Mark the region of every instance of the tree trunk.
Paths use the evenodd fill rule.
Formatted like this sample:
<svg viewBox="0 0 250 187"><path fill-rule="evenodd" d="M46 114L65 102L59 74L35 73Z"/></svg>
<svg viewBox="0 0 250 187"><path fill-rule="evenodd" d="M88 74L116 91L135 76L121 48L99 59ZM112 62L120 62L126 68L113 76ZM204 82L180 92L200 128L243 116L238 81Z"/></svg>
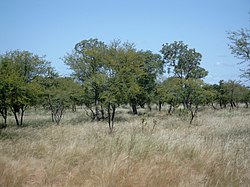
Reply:
<svg viewBox="0 0 250 187"><path fill-rule="evenodd" d="M95 118L94 119L98 121L100 120L99 115L99 106L98 108L99 102L99 94L97 90L95 88Z"/></svg>
<svg viewBox="0 0 250 187"><path fill-rule="evenodd" d="M194 118L197 114L198 110L198 105L196 105L195 108L191 109L193 108L190 108L191 120L190 118L190 123L191 125Z"/></svg>
<svg viewBox="0 0 250 187"><path fill-rule="evenodd" d="M131 106L132 104L132 113L136 115L137 113L138 115L137 107L136 103L132 103Z"/></svg>
<svg viewBox="0 0 250 187"><path fill-rule="evenodd" d="M55 121L54 118L54 112L52 108L51 111L51 121L54 122Z"/></svg>
<svg viewBox="0 0 250 187"><path fill-rule="evenodd" d="M60 103L55 110L54 117L56 124L59 125L63 115L64 108L64 104L62 103Z"/></svg>
<svg viewBox="0 0 250 187"><path fill-rule="evenodd" d="M152 110L152 108L150 104L148 104L149 111L151 112Z"/></svg>
<svg viewBox="0 0 250 187"><path fill-rule="evenodd" d="M112 130L111 121L110 107L110 103L108 103L107 114L108 112L108 118L109 130L110 134L111 133L113 129Z"/></svg>
<svg viewBox="0 0 250 187"><path fill-rule="evenodd" d="M213 110L217 110L217 108L215 107L213 102L211 102L211 107L212 105Z"/></svg>
<svg viewBox="0 0 250 187"><path fill-rule="evenodd" d="M104 120L105 119L105 115L102 103L101 105L101 110L100 111L101 115L101 119Z"/></svg>
<svg viewBox="0 0 250 187"><path fill-rule="evenodd" d="M112 105L112 115L111 122L112 120L112 125L113 127L115 117L116 107L115 105Z"/></svg>
<svg viewBox="0 0 250 187"><path fill-rule="evenodd" d="M72 112L76 112L76 104L74 102L72 105Z"/></svg>
<svg viewBox="0 0 250 187"><path fill-rule="evenodd" d="M171 103L170 106L168 110L168 114L171 114L172 108L173 107Z"/></svg>
<svg viewBox="0 0 250 187"><path fill-rule="evenodd" d="M99 114L98 103L98 99L95 99L95 119L98 120L99 120Z"/></svg>
<svg viewBox="0 0 250 187"><path fill-rule="evenodd" d="M54 106L53 108L52 102L50 98L50 95L48 95L48 99L49 109L51 112L51 121L54 122L55 121L54 116L54 112L55 114L54 110Z"/></svg>
<svg viewBox="0 0 250 187"><path fill-rule="evenodd" d="M108 117L109 129L109 133L112 133L113 132L114 124L114 120L115 116L116 106L113 104L112 106L109 102L108 105ZM111 111L111 107L112 109L112 114Z"/></svg>
<svg viewBox="0 0 250 187"><path fill-rule="evenodd" d="M23 126L23 120L24 112L26 107L24 105L22 108L21 106L21 111L20 122L20 126Z"/></svg>
<svg viewBox="0 0 250 187"><path fill-rule="evenodd" d="M220 99L219 103L220 107L221 110L223 108L222 104L222 100Z"/></svg>
<svg viewBox="0 0 250 187"><path fill-rule="evenodd" d="M7 126L7 108L5 107L3 107L0 112L2 116L4 119L4 123L2 127L0 128L6 128Z"/></svg>
<svg viewBox="0 0 250 187"><path fill-rule="evenodd" d="M159 101L159 112L161 112L162 108L162 103L163 102Z"/></svg>
<svg viewBox="0 0 250 187"><path fill-rule="evenodd" d="M20 125L18 117L19 111L14 107L13 109L11 106L11 110L14 115L14 116L16 123L17 126L20 127Z"/></svg>

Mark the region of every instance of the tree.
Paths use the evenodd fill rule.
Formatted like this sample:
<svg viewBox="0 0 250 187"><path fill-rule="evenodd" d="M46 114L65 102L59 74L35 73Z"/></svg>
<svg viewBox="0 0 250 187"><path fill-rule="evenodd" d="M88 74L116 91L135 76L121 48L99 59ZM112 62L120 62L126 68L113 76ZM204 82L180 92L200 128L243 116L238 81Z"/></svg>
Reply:
<svg viewBox="0 0 250 187"><path fill-rule="evenodd" d="M230 41L229 47L231 51L232 54L237 58L241 60L240 64L241 63L246 63L248 68L245 70L242 76L249 79L250 77L250 63L249 65L250 59L250 30L248 29L243 29L243 28L238 31L234 31L228 32L228 38Z"/></svg>
<svg viewBox="0 0 250 187"><path fill-rule="evenodd" d="M58 126L65 112L65 110L71 107L75 107L76 102L81 103L82 90L80 85L71 78L69 77L59 77L59 75L55 72L53 68L50 68L48 74L45 76L41 76L36 78L35 80L41 87L41 96L39 99L39 104L43 106L45 109L50 111L51 112L51 116L52 122L55 122Z"/></svg>
<svg viewBox="0 0 250 187"><path fill-rule="evenodd" d="M202 87L204 87L204 83L202 80L198 79L194 79L190 78L191 79L186 80L185 85L186 85L186 89L184 91L184 95L189 95L188 106L187 108L190 113L190 125L193 121L194 117L196 117L198 112L199 106L207 104L209 97L209 92Z"/></svg>
<svg viewBox="0 0 250 187"><path fill-rule="evenodd" d="M45 90L45 98L47 98L47 105L48 105L51 112L52 120L54 122L58 125L59 125L64 113L66 109L70 107L72 103L71 96L75 91L77 86L71 78L67 78L60 77L53 79L53 85L49 88Z"/></svg>
<svg viewBox="0 0 250 187"><path fill-rule="evenodd" d="M173 73L173 76L179 77L179 78L187 80L187 79L192 78L197 79L204 78L208 73L204 68L200 67L200 63L201 61L202 55L199 53L194 49L189 49L187 45L180 41L179 42L175 41L174 43L170 44L167 43L162 46L161 53L163 54L163 58L164 62L168 65L168 74Z"/></svg>
<svg viewBox="0 0 250 187"><path fill-rule="evenodd" d="M40 90L39 85L34 82L34 80L37 76L41 75L41 76L45 73L47 68L48 68L49 64L44 58L33 54L27 51L21 51L15 50L17 51L11 51L1 56L0 61L0 75L1 73L0 80L0 87L3 89L0 94L1 104L1 113L6 122L7 115L6 115L8 107L14 115L17 126L23 126L23 119L24 113L28 106L36 105L38 95Z"/></svg>
<svg viewBox="0 0 250 187"><path fill-rule="evenodd" d="M186 109L187 108L189 107L190 99L192 92L188 91L188 84L187 84L189 79L200 79L205 77L208 73L204 68L200 67L200 63L201 61L202 55L199 53L194 49L189 49L187 45L182 42L175 42L171 44L167 43L163 45L161 52L163 54L163 58L164 62L168 65L168 72L169 74L173 74L174 77L178 77L182 82L182 86L183 92L184 93L182 101L183 101L183 105Z"/></svg>
<svg viewBox="0 0 250 187"><path fill-rule="evenodd" d="M211 85L209 84L204 84L203 88L206 93L207 97L207 103L205 103L209 105L210 103L212 107L215 111L217 109L216 105L219 93L218 91L219 89L218 90L218 85L216 84Z"/></svg>
<svg viewBox="0 0 250 187"><path fill-rule="evenodd" d="M157 94L160 99L159 105L159 109L161 112L161 104L165 103L169 104L168 114L172 114L171 113L182 101L182 83L180 78L174 77L170 77L161 83L160 83L157 88Z"/></svg>
<svg viewBox="0 0 250 187"><path fill-rule="evenodd" d="M65 64L69 66L73 71L73 77L82 83L82 86L86 95L84 103L91 112L92 114L92 120L100 120L100 104L99 102L100 94L104 88L104 83L106 78L103 66L105 62L104 61L104 53L106 49L106 45L102 42L97 39L91 39L87 40L84 40L76 44L72 54L67 54L64 59ZM93 107L95 108L93 111Z"/></svg>
<svg viewBox="0 0 250 187"><path fill-rule="evenodd" d="M116 59L116 64L117 65L113 66L113 69L116 73L117 81L117 85L120 89L120 92L122 92L123 101L131 104L133 114L137 114L137 105L139 104L139 100L140 94L143 90L143 88L140 84L139 81L142 76L146 74L143 68L144 68L144 57L141 53L137 51L133 43L126 42L121 44L119 41L114 45L113 43L114 48L115 47L117 52L116 57L114 55L114 59Z"/></svg>
<svg viewBox="0 0 250 187"><path fill-rule="evenodd" d="M141 88L142 88L140 92L138 97L139 101L139 105L143 108L145 104L148 104L149 109L151 110L151 106L150 105L155 95L157 84L157 80L164 72L164 63L163 63L161 55L157 54L152 53L154 52L148 51L141 51L139 52L143 57L143 61L144 61L142 69L143 69L144 73L139 77L138 82Z"/></svg>
<svg viewBox="0 0 250 187"><path fill-rule="evenodd" d="M238 82L236 81L230 80L226 82L225 81L223 86L225 91L225 92L227 96L227 103L229 103L230 109L238 108L239 107L239 103L245 103L246 107L248 107L249 97L249 88L246 87L242 85Z"/></svg>

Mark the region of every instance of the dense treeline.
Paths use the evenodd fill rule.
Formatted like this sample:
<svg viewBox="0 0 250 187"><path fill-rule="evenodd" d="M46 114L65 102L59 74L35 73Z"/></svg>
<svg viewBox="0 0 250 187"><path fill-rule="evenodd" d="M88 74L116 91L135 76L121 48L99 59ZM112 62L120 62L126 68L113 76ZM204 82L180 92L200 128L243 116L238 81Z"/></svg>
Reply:
<svg viewBox="0 0 250 187"><path fill-rule="evenodd" d="M156 54L150 51L137 50L133 43L123 43L118 40L113 41L107 44L97 39L84 40L76 44L72 52L63 58L66 65L68 65L73 72L71 77L60 77L52 67L50 63L43 58L26 51L10 51L0 56L0 112L3 119L1 126L7 127L7 117L12 113L15 119L17 126L22 126L24 113L28 107L41 107L51 112L51 120L57 124L59 124L65 110L70 108L75 111L77 105L84 105L88 116L93 120L108 120L110 133L113 130L116 110L118 106L130 104L132 113L136 115L138 106L143 108L148 107L150 111L152 105L156 104L160 111L163 104L168 104L168 113L172 114L177 108L186 111L190 114L190 124L200 108L206 106L210 106L214 109L217 109L229 107L230 109L237 108L243 103L248 107L250 100L250 89L236 81L221 81L217 84L212 85L204 83L203 79L208 73L205 69L200 66L202 55L194 49L190 49L187 45L182 42L176 42L169 44L164 44L161 50L161 54ZM167 72L168 78L163 77Z"/></svg>

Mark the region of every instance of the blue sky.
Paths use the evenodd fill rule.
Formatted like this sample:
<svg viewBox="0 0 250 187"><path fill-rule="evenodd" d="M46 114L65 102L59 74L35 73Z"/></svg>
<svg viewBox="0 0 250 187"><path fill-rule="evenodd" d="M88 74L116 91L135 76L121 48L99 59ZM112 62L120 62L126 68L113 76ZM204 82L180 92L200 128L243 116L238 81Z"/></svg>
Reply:
<svg viewBox="0 0 250 187"><path fill-rule="evenodd" d="M69 71L67 66L65 66L61 58L72 51L74 45L84 39L95 38L108 43L114 39L136 43L137 49L150 50L158 54L163 43L171 43L174 41L184 41L190 48L194 48L203 55L202 62L202 66L210 72L205 81L209 83L218 83L219 80L239 79L240 72L239 60L235 58L231 55L227 45L229 43L226 32L238 30L241 28L250 28L250 0L14 0L0 0L0 53L3 54L7 51L17 49L30 51L41 56L46 54L46 59L49 60L59 73L63 75L68 75Z"/></svg>

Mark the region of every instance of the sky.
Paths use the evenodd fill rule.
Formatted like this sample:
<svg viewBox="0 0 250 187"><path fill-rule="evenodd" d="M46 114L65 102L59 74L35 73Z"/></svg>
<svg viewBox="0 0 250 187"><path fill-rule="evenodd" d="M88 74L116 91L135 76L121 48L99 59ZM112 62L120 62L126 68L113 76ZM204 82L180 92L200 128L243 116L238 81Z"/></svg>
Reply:
<svg viewBox="0 0 250 187"><path fill-rule="evenodd" d="M68 76L70 72L69 68L65 65L62 59L67 53L71 53L76 43L86 39L95 38L108 43L115 39L119 39L124 42L128 41L134 43L138 50L149 50L159 54L163 44L178 41L182 41L189 46L202 54L202 59L201 66L205 68L209 73L205 81L212 84L217 83L221 80L239 80L240 68L244 69L244 65L237 65L240 61L231 54L228 45L230 42L227 36L227 31L236 31L242 28L246 28L250 29L250 0L0 0L0 55L11 50L27 50L40 56L46 55L45 59L51 62L52 66L63 76Z"/></svg>

